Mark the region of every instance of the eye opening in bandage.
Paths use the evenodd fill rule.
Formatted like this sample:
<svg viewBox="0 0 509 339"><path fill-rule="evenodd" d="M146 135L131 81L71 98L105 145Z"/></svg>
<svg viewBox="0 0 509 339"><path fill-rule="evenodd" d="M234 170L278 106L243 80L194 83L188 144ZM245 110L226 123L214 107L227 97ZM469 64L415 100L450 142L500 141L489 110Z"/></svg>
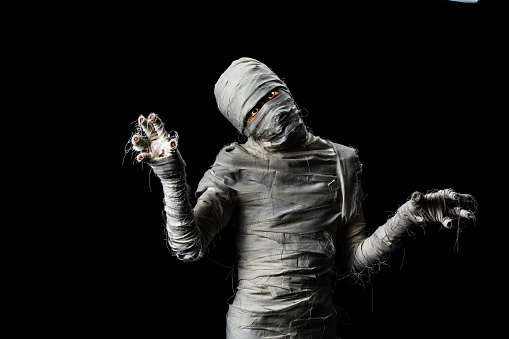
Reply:
<svg viewBox="0 0 509 339"><path fill-rule="evenodd" d="M280 87L277 87L272 89L260 99L257 103L253 108L249 110L245 117L246 124L250 122L260 111L264 105L266 103L274 99L281 94L281 90L282 91ZM274 95L271 94L274 93Z"/></svg>

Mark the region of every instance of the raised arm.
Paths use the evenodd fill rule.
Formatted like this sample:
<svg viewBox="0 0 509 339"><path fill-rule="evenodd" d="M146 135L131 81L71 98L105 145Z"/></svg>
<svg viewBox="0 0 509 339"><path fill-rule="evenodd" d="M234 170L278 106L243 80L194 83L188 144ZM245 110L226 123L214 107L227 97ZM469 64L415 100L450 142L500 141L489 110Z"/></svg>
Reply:
<svg viewBox="0 0 509 339"><path fill-rule="evenodd" d="M178 135L170 136L165 129L162 121L155 113L151 113L147 118L140 116L138 120L140 131L132 137L131 142L134 150L139 152L136 158L139 162L145 162L150 165L162 183L164 195L164 206L166 217L166 226L169 245L176 256L183 261L195 261L203 257L205 251L212 238L223 228L227 225L232 212L235 198L227 188L218 181L214 181L213 172L209 170L202 181L207 183L199 196L198 201L194 209L190 205L190 188L187 183L185 169L186 165L178 150Z"/></svg>

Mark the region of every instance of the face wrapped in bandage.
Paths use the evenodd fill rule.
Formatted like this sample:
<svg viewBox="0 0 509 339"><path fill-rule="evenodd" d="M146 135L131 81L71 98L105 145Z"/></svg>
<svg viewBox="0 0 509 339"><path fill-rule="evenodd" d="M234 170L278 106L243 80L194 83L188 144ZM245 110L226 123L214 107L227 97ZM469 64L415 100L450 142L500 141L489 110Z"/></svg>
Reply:
<svg viewBox="0 0 509 339"><path fill-rule="evenodd" d="M285 149L296 145L306 140L306 129L300 115L300 111L295 103L287 86L273 71L264 64L254 59L244 57L234 61L221 76L215 86L214 92L219 110L234 126L240 133L255 140L264 146L267 150L274 151Z"/></svg>

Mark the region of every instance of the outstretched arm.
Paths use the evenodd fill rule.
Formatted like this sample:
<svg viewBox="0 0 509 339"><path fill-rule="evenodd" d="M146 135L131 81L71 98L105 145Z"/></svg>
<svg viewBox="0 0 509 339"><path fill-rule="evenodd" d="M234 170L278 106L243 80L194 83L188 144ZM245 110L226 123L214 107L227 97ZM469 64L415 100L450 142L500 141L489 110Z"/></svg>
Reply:
<svg viewBox="0 0 509 339"><path fill-rule="evenodd" d="M360 272L367 268L375 266L388 254L394 251L408 235L408 229L416 225L424 223L440 223L445 227L449 229L454 227L454 220L461 218L469 220L474 218L474 214L471 210L464 209L464 205L476 202L472 195L457 193L451 189L446 189L426 194L422 194L418 192L413 193L410 199L398 209L394 216L387 220L385 224L381 226L370 236L362 240L357 236L357 243L353 250L351 264L351 271L356 272Z"/></svg>
<svg viewBox="0 0 509 339"><path fill-rule="evenodd" d="M140 134L135 134L131 140L134 150L138 151L137 161L148 163L160 180L163 186L168 242L172 250L178 258L184 261L196 261L204 255L205 250L212 239L219 231L227 225L233 209L234 200L231 194L222 187L215 190L212 185L201 194L194 209L190 205L190 188L187 183L185 169L186 165L178 150L178 137L169 135L164 128L164 124L155 113L151 113L147 118L140 116L138 122L141 129ZM141 136L142 131L147 137Z"/></svg>

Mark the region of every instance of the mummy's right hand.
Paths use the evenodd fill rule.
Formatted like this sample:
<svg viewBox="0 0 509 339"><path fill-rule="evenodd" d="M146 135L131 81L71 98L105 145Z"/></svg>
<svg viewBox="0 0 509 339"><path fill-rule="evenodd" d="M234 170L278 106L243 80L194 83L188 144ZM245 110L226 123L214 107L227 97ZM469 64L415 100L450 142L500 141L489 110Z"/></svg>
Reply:
<svg viewBox="0 0 509 339"><path fill-rule="evenodd" d="M138 124L141 129L141 132L133 135L131 142L135 151L140 152L136 157L138 162L146 162L148 163L157 162L172 155L176 151L178 144L178 136L171 137L164 128L164 124L160 118L154 113L152 113L146 118L141 114L138 119ZM142 131L146 136L141 135Z"/></svg>

